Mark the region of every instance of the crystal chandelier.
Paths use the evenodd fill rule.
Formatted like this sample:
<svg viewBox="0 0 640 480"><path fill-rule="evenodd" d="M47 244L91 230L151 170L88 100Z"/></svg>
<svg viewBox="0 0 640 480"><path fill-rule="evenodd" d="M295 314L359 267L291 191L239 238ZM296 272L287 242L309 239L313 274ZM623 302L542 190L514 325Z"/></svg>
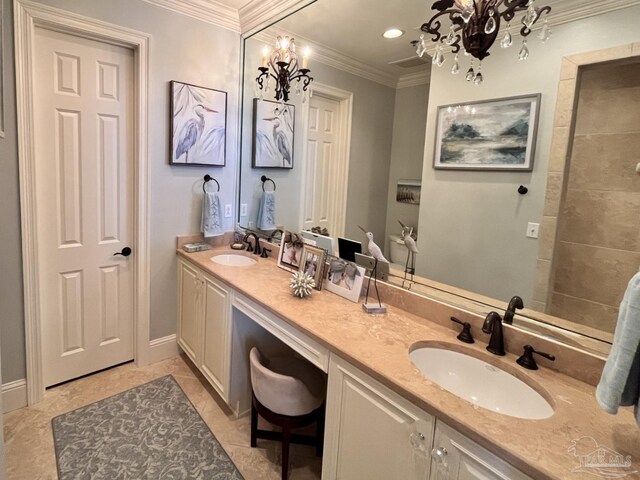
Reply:
<svg viewBox="0 0 640 480"><path fill-rule="evenodd" d="M260 73L256 79L256 95L263 99L263 93L269 93L271 87L272 79L275 80L275 99L281 103L288 102L291 84L295 82L295 92L299 95L302 90L303 97L302 101L306 102L309 94L308 87L313 80L309 75L310 71L308 66L310 51L307 47L304 52L301 66L296 51L295 39L287 37L277 36L275 48L271 50L264 46L261 64L259 68Z"/></svg>
<svg viewBox="0 0 640 480"><path fill-rule="evenodd" d="M445 54L448 49L454 57L451 73L455 75L460 72L459 53L462 48L464 55L473 57L465 79L478 85L482 83L481 63L483 59L490 55L489 51L498 37L501 19L507 22L506 29L500 43L501 48L509 48L513 43L510 23L518 13L525 12L520 21L522 42L518 57L522 62L530 56L526 38L532 32L531 28L544 14L548 14L552 8L548 6L537 7L534 0L439 0L433 4L432 9L438 11L429 21L421 26L422 31L431 35L436 47L432 60L433 64L440 67L446 62ZM413 42L417 54L422 58L427 48L423 33L420 40ZM546 18L538 37L543 43L551 37L551 31ZM440 17L448 17L451 23L448 31L444 30Z"/></svg>

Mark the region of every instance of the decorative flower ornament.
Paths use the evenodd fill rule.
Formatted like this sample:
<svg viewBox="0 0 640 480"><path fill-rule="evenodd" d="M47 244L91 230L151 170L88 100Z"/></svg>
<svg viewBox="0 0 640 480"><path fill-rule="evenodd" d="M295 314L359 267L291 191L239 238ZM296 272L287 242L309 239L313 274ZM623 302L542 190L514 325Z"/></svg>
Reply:
<svg viewBox="0 0 640 480"><path fill-rule="evenodd" d="M298 297L303 298L311 294L312 290L315 286L315 282L313 278L304 272L295 272L290 279L290 287L294 295Z"/></svg>

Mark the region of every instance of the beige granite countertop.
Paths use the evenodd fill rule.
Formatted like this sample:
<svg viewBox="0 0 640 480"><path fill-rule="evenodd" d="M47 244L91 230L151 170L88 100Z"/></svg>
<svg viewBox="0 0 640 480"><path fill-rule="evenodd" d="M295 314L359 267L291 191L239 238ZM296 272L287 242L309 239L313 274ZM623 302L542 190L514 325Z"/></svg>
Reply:
<svg viewBox="0 0 640 480"><path fill-rule="evenodd" d="M423 409L475 441L535 479L570 479L597 478L586 472L572 472L580 462L569 450L573 440L591 436L598 444L632 458L632 472L623 478L640 478L640 429L635 425L632 408L622 408L616 416L603 412L595 401L595 387L546 368L531 372L521 368L515 363L517 357L511 354L501 358L487 353L481 339L471 346L457 342L455 331L428 320L429 313L421 312L421 316L390 306L387 314L376 316L364 314L360 304L353 303L326 290L316 291L308 298L298 299L291 295L288 285L289 273L277 267L274 259L264 259L251 255L258 263L249 267L232 267L215 264L209 258L218 253L232 253L228 247L190 254L178 249L179 255L261 305L378 380ZM523 380L546 397L554 405L555 413L551 418L543 420L527 420L501 415L473 405L448 392L425 378L409 359L408 350L419 342L445 343L457 350L464 351L495 365Z"/></svg>

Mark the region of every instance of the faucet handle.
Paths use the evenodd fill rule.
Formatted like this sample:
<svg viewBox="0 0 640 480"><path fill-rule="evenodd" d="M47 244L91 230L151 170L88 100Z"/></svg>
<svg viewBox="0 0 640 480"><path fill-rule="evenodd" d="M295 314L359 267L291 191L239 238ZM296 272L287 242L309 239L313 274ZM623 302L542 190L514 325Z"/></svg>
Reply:
<svg viewBox="0 0 640 480"><path fill-rule="evenodd" d="M547 353L537 351L530 345L525 345L523 355L515 361L520 365L525 368L531 370L537 370L538 368L537 364L533 356L534 353L544 357L552 361L555 361L555 356Z"/></svg>
<svg viewBox="0 0 640 480"><path fill-rule="evenodd" d="M463 329L457 337L458 340L465 343L471 344L475 343L472 335L470 330L471 326L469 322L464 322L452 316L450 317L452 321L459 324L463 326Z"/></svg>
<svg viewBox="0 0 640 480"><path fill-rule="evenodd" d="M261 258L268 258L268 255L271 251L271 249L267 249L266 247L263 247L262 250Z"/></svg>

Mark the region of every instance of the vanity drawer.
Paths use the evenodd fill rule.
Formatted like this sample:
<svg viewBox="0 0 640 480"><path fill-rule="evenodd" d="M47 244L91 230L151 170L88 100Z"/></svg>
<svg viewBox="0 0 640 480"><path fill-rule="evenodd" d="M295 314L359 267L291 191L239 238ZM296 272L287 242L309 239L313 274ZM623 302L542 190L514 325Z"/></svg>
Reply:
<svg viewBox="0 0 640 480"><path fill-rule="evenodd" d="M328 372L329 358L329 350L280 318L254 302L241 295L236 294L232 306L242 312L262 327L306 359L324 372Z"/></svg>

